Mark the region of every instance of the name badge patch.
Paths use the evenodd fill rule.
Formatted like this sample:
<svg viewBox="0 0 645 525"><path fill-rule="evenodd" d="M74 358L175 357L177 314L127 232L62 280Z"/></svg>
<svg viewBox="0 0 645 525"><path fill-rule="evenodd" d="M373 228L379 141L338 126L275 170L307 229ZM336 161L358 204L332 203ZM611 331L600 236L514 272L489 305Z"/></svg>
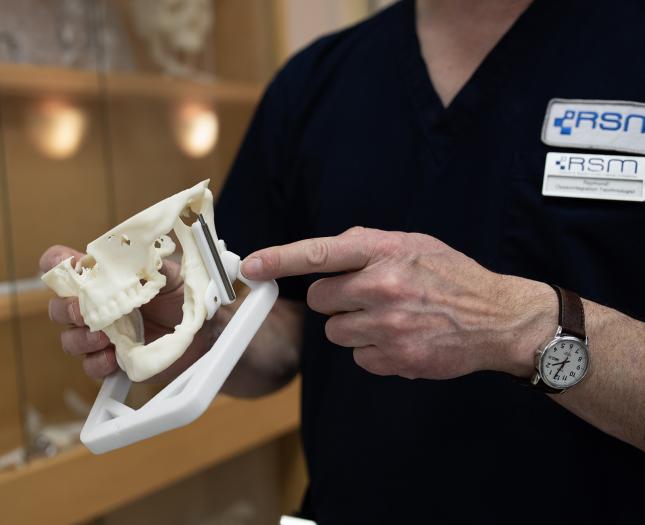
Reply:
<svg viewBox="0 0 645 525"><path fill-rule="evenodd" d="M589 149L596 149L645 154L645 104L635 102L615 101L552 99L548 105L542 131L542 140L546 145Z"/></svg>
<svg viewBox="0 0 645 525"><path fill-rule="evenodd" d="M543 183L542 194L546 196L631 201L645 201L645 158L641 157L566 153L548 153L546 159Z"/></svg>

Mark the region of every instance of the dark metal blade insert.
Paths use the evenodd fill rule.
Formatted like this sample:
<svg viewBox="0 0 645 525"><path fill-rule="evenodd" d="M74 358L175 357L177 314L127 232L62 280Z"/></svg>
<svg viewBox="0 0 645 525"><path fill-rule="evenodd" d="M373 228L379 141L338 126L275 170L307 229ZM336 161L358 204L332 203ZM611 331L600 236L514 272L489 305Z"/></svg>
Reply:
<svg viewBox="0 0 645 525"><path fill-rule="evenodd" d="M211 253L227 294L230 301L234 301L236 298L235 292L226 272L212 235L208 226L202 214L198 214L198 219L205 236L208 245Z"/></svg>

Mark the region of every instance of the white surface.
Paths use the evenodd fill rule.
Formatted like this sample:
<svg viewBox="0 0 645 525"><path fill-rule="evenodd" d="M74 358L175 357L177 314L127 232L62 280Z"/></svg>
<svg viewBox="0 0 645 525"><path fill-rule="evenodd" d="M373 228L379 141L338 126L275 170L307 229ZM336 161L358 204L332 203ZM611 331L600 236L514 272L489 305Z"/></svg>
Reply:
<svg viewBox="0 0 645 525"><path fill-rule="evenodd" d="M316 525L316 523L310 520L308 520L287 516L282 516L280 521L280 525Z"/></svg>
<svg viewBox="0 0 645 525"><path fill-rule="evenodd" d="M120 371L105 380L81 434L81 441L94 453L103 453L190 423L202 414L210 404L273 306L278 295L278 288L275 281L261 282L248 281L239 272L237 277L252 289L211 349L201 358L186 370L141 408L136 411L123 404L131 383L126 375Z"/></svg>

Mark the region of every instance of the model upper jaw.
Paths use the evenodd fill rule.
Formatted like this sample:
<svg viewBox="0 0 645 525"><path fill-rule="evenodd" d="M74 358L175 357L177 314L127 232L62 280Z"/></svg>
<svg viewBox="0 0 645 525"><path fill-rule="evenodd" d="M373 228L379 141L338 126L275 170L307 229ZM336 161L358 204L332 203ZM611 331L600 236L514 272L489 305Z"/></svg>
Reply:
<svg viewBox="0 0 645 525"><path fill-rule="evenodd" d="M84 257L73 267L71 258L64 260L44 275L42 280L61 297L78 296L81 314L91 331L103 330L115 346L118 362L132 380L139 381L147 379L168 367L187 349L206 318L204 295L209 279L190 228L180 218L191 211L196 214L202 214L213 231L213 199L207 180L162 201L130 218L89 244ZM174 331L144 346L140 316L132 312L155 297L166 282L165 276L159 272L164 258L173 253L177 247L167 234L173 229L183 249L181 272L184 282L183 320Z"/></svg>

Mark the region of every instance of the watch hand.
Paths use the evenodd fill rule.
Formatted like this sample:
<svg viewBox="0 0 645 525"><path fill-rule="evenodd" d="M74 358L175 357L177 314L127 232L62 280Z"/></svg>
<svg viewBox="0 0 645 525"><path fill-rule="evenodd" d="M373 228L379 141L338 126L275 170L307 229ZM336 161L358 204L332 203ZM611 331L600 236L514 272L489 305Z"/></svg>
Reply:
<svg viewBox="0 0 645 525"><path fill-rule="evenodd" d="M557 379L559 374L562 370L566 363L570 361L566 360L565 361L561 363L559 368L557 372L554 375L554 379Z"/></svg>

